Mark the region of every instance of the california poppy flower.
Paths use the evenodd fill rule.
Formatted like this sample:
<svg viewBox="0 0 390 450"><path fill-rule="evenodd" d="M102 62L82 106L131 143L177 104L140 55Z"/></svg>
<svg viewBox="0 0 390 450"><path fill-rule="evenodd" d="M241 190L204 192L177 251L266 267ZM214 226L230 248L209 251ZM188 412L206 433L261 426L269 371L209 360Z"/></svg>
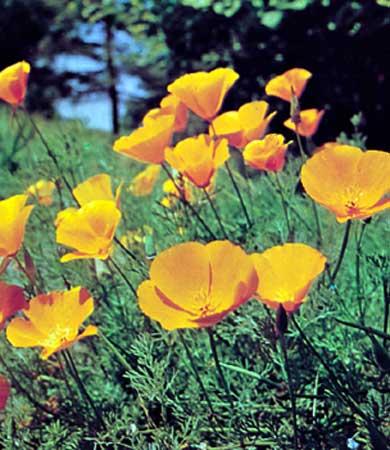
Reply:
<svg viewBox="0 0 390 450"><path fill-rule="evenodd" d="M174 131L179 132L184 131L186 127L188 118L188 110L186 106L181 102L179 98L172 94L167 95L169 96L164 97L160 103L160 108L155 108L151 110L145 115L143 119L144 125L148 120L163 116L174 116Z"/></svg>
<svg viewBox="0 0 390 450"><path fill-rule="evenodd" d="M30 70L30 64L24 61L12 65L4 69L0 73L0 98L14 107L16 107L24 102L26 91L28 78Z"/></svg>
<svg viewBox="0 0 390 450"><path fill-rule="evenodd" d="M143 282L137 290L140 309L149 317L159 322L166 329L209 327L219 322L230 312L236 309L250 298L256 291L258 280L251 258L239 247L228 241L215 241L204 245L197 242L190 242L179 244L160 253L153 261L150 268L150 279Z"/></svg>
<svg viewBox="0 0 390 450"><path fill-rule="evenodd" d="M384 196L390 191L390 154L386 152L373 150L363 151L356 147L341 144L337 146L331 146L314 154L302 167L301 180L306 193L317 202L335 214L337 221L342 222L352 219L363 219L371 216L390 207L390 198Z"/></svg>
<svg viewBox="0 0 390 450"><path fill-rule="evenodd" d="M264 101L255 101L242 105L238 111L230 111L222 114L214 119L210 127L209 132L211 134L215 133L218 137L224 137L228 140L230 145L238 148L242 148L253 140L260 139L276 112L273 112L267 116L268 107L268 103Z"/></svg>
<svg viewBox="0 0 390 450"><path fill-rule="evenodd" d="M202 134L195 137L190 137L179 142L173 149L167 148L165 155L166 160L173 168L177 170L186 177L199 188L204 188L208 186L217 168L221 166L229 157L228 143L226 139L213 140L209 135Z"/></svg>
<svg viewBox="0 0 390 450"><path fill-rule="evenodd" d="M218 68L208 72L197 72L183 75L168 86L168 91L177 97L193 112L205 120L210 121L216 116L220 109L227 93L239 76L235 71L229 68Z"/></svg>
<svg viewBox="0 0 390 450"><path fill-rule="evenodd" d="M255 140L249 143L245 148L243 152L243 157L246 163L252 167L261 170L277 172L281 171L283 169L285 162L285 155L288 146L292 141L285 143L283 135L277 134L268 134L261 140Z"/></svg>
<svg viewBox="0 0 390 450"><path fill-rule="evenodd" d="M186 178L180 177L176 177L175 182L168 178L163 184L162 189L166 196L159 202L167 208L171 208L174 206L178 199L183 198L188 202L192 202L194 195L194 187L192 183Z"/></svg>
<svg viewBox="0 0 390 450"><path fill-rule="evenodd" d="M278 97L286 101L291 102L293 95L297 98L300 98L306 86L308 80L311 78L312 74L308 70L300 68L294 68L287 71L282 74L275 77L268 82L265 87L265 91L267 95L274 96Z"/></svg>
<svg viewBox="0 0 390 450"><path fill-rule="evenodd" d="M72 190L73 194L80 206L83 206L91 201L102 200L111 201L115 203L118 209L120 206L120 195L122 184L119 185L114 196L111 184L111 177L107 174L98 174L89 178Z"/></svg>
<svg viewBox="0 0 390 450"><path fill-rule="evenodd" d="M326 262L326 258L317 250L307 245L298 243L289 243L282 245L273 247L260 254L252 254L252 259L259 278L259 285L257 290L257 294L260 300L270 307L276 309L281 304L286 311L291 312L295 311L301 304L307 300L308 292L314 280L324 270Z"/></svg>
<svg viewBox="0 0 390 450"><path fill-rule="evenodd" d="M318 128L320 122L325 111L316 109L308 109L300 112L300 120L296 127L295 123L294 123L291 118L286 120L284 123L285 126L295 132L297 130L298 134L302 136L309 137L315 134Z"/></svg>
<svg viewBox="0 0 390 450"><path fill-rule="evenodd" d="M26 193L27 195L31 195L36 198L39 203L45 206L50 206L53 202L53 192L56 186L55 186L54 182L42 179L27 188Z"/></svg>
<svg viewBox="0 0 390 450"><path fill-rule="evenodd" d="M113 147L114 151L125 155L129 157L145 163L156 164L161 164L164 159L164 152L166 147L170 144L175 125L175 115L164 115L146 121L143 126L132 132L129 136L125 136L115 141Z"/></svg>
<svg viewBox="0 0 390 450"><path fill-rule="evenodd" d="M76 250L61 257L61 262L67 262L76 259L96 258L101 259L107 259L110 255L112 251L112 242L121 217L121 212L112 201L102 200L96 200L83 205L80 209L70 208L67 210L60 212L55 223L56 227L56 242L75 249Z"/></svg>
<svg viewBox="0 0 390 450"><path fill-rule="evenodd" d="M1 410L5 409L6 405L10 392L10 384L9 382L4 376L0 375L0 410Z"/></svg>
<svg viewBox="0 0 390 450"><path fill-rule="evenodd" d="M15 195L0 202L0 257L12 257L17 253L23 240L26 223L33 208L33 205L25 206L28 196L26 195Z"/></svg>
<svg viewBox="0 0 390 450"><path fill-rule="evenodd" d="M151 193L160 173L160 165L148 165L143 171L139 173L132 179L130 183L129 190L134 196L146 196Z"/></svg>
<svg viewBox="0 0 390 450"><path fill-rule="evenodd" d="M14 285L10 285L0 280L0 330L4 327L6 320L15 313L21 309L26 307L27 303L25 299L23 289L19 287Z"/></svg>
<svg viewBox="0 0 390 450"><path fill-rule="evenodd" d="M93 299L87 290L81 287L77 287L67 291L54 291L48 294L43 294L31 299L27 306L23 311L26 318L17 317L12 320L8 326L6 332L7 338L14 347L43 347L41 354L42 359L46 359L53 354L69 347L75 342L88 336L97 334L97 327L89 324L80 335L79 330L81 325L94 310L94 304Z"/></svg>

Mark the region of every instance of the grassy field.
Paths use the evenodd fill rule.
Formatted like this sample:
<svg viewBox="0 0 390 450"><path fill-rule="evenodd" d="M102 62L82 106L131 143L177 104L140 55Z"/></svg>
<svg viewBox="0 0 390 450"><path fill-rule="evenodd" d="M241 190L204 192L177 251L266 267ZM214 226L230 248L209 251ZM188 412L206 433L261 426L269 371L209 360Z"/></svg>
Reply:
<svg viewBox="0 0 390 450"><path fill-rule="evenodd" d="M0 191L2 199L22 192L41 178L59 181L61 195L56 192L53 206L36 205L27 225L24 246L34 263L36 279L45 292L81 285L88 289L95 301L95 309L88 321L99 328L101 334L76 343L71 350L81 380L90 400L61 359L54 356L43 362L37 349L18 349L11 346L3 333L1 339L1 372L11 381L12 391L1 421L0 447L6 449L39 449L46 450L95 449L174 450L293 449L293 422L286 366L275 329L275 313L258 301L250 300L214 327L214 336L226 387L218 371L206 328L168 332L144 315L124 277L135 287L147 277L145 270L156 254L180 242L194 241L207 242L211 238L194 215L178 202L170 210L160 204L165 173L161 172L152 193L146 197L134 197L128 189L130 180L145 167L112 151L113 136L84 128L80 123L35 119L49 146L58 158L60 175L40 139L22 113L10 119L9 108L0 109ZM389 333L385 316L390 304L390 214L387 210L365 222L353 221L346 253L335 285L331 285L325 271L313 286L308 300L294 315L296 325L289 320L286 343L296 407L299 449L386 449L390 432ZM242 246L248 253L259 252L287 241L301 242L318 248L313 206L298 184L301 162L291 148L281 179L292 230L289 237L275 178L262 172L249 171L244 177L238 154L230 164L254 225L248 228L237 196L224 167L219 171L212 196L230 240ZM137 262L116 245L113 258L123 275L112 264L90 259L61 263L58 257L65 252L55 241L54 219L62 208L76 205L60 179L65 177L72 187L97 173L109 173L115 189L123 180L121 199L122 218L117 235L118 240L126 233ZM318 205L322 236L321 250L333 270L339 255L346 225L338 224L331 213ZM223 238L212 210L204 197L198 193L194 206L218 238ZM24 287L30 297L34 294L29 279L11 262L1 280ZM18 258L24 264L22 250Z"/></svg>

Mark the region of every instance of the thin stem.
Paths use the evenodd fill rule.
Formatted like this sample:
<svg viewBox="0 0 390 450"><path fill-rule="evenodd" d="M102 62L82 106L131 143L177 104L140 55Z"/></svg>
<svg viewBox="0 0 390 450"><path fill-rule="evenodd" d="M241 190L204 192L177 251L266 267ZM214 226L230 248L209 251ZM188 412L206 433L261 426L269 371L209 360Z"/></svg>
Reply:
<svg viewBox="0 0 390 450"><path fill-rule="evenodd" d="M198 369L192 356L191 352L185 339L183 331L179 329L178 332L179 337L185 349L186 354L190 363L193 373L201 390L204 397L205 398L211 413L214 418L217 419L217 416L212 405L212 403L205 387L199 373ZM221 425L218 423L219 427Z"/></svg>
<svg viewBox="0 0 390 450"><path fill-rule="evenodd" d="M303 340L312 352L319 360L329 375L330 380L331 380L341 400L348 404L357 414L365 420L368 420L366 414L356 405L354 401L350 399L349 394L339 381L337 377L333 371L327 363L318 352L311 343L295 319L293 315L291 315L291 320L301 336Z"/></svg>
<svg viewBox="0 0 390 450"><path fill-rule="evenodd" d="M122 270L116 262L110 257L108 260L114 267L118 272L129 288L135 296L137 295L137 291L136 290L130 281Z"/></svg>
<svg viewBox="0 0 390 450"><path fill-rule="evenodd" d="M74 394L73 390L72 390L62 361L59 354L57 353L54 354L54 355L60 368L60 373L61 371L62 378L64 381L68 391L72 405L75 404L74 401Z"/></svg>
<svg viewBox="0 0 390 450"><path fill-rule="evenodd" d="M232 171L227 161L226 160L225 164L226 170L227 168L228 175L230 179L234 189L237 195L247 222L248 228L252 228L253 224L250 218L249 214L242 196L239 188L235 179Z"/></svg>
<svg viewBox="0 0 390 450"><path fill-rule="evenodd" d="M95 414L96 418L102 427L107 430L107 428L101 415L87 391L81 379L71 354L69 350L64 350L64 354L65 360L69 365L70 371L76 382L81 392L91 407Z"/></svg>
<svg viewBox="0 0 390 450"><path fill-rule="evenodd" d="M384 277L382 281L383 285L384 295L384 311L383 332L387 334L388 325L389 321L390 307L390 284L388 280ZM385 345L385 339L383 336L384 342Z"/></svg>
<svg viewBox="0 0 390 450"><path fill-rule="evenodd" d="M211 198L206 189L205 187L203 190L203 191L212 210L215 216L219 226L224 238L227 239L227 234L217 210Z"/></svg>
<svg viewBox="0 0 390 450"><path fill-rule="evenodd" d="M208 333L210 345L214 361L215 361L216 367L219 377L227 396L232 409L234 410L234 404L225 378L221 367L216 347L216 345L214 337L214 333L211 327L207 327L206 329Z"/></svg>
<svg viewBox="0 0 390 450"><path fill-rule="evenodd" d="M30 122L40 139L47 152L48 155L53 162L57 170L59 175L62 179L65 185L69 191L73 199L78 203L73 193L72 188L64 175L62 171L57 158L55 154L51 149L36 123L30 114L25 107L22 107L23 110L29 118Z"/></svg>
<svg viewBox="0 0 390 450"><path fill-rule="evenodd" d="M366 225L364 222L361 226L361 230L359 238L357 237L358 231L357 229L356 234L356 246L355 265L355 269L356 285L358 305L359 313L362 324L364 320L363 313L362 302L363 298L361 284L360 264L361 260L360 255L361 257L361 250L362 242Z"/></svg>
<svg viewBox="0 0 390 450"><path fill-rule="evenodd" d="M35 295L38 295L40 292L40 290L35 280L27 270L21 263L17 256L14 256L14 259L20 269L30 282L33 288Z"/></svg>
<svg viewBox="0 0 390 450"><path fill-rule="evenodd" d="M336 321L347 326L364 331L368 334L374 334L382 338L386 343L386 340L390 340L390 334L388 334L374 328L365 326L363 325L357 324L350 322L345 321L341 319L335 318Z"/></svg>
<svg viewBox="0 0 390 450"><path fill-rule="evenodd" d="M33 397L30 395L29 391L24 388L19 382L17 378L14 375L12 370L8 365L2 356L0 354L0 360L1 364L5 367L10 377L12 382L15 386L17 390L29 400L31 404L32 404L37 408L43 411L48 414L55 416L58 415L39 402Z"/></svg>
<svg viewBox="0 0 390 450"><path fill-rule="evenodd" d="M179 194L179 199L185 206L189 208L196 218L206 231L211 237L211 238L215 240L216 238L215 234L212 231L193 206L187 200L184 196L181 189L180 188L177 184L176 181L169 170L163 162L161 165L163 169L166 173L174 185Z"/></svg>
<svg viewBox="0 0 390 450"><path fill-rule="evenodd" d="M339 255L336 265L332 274L331 275L331 281L333 285L334 283L337 275L344 257L347 246L349 236L351 227L351 220L348 220L346 226L344 235Z"/></svg>
<svg viewBox="0 0 390 450"><path fill-rule="evenodd" d="M132 367L128 362L122 355L118 350L117 348L103 332L99 329L99 335L107 345L117 358L118 360L125 369L130 372L134 372Z"/></svg>
<svg viewBox="0 0 390 450"><path fill-rule="evenodd" d="M276 171L275 174L275 180L277 187L277 189L281 198L282 207L286 222L286 224L288 232L288 238L289 240L292 236L292 232L291 225L289 220L287 202L283 192L283 190L279 175Z"/></svg>
<svg viewBox="0 0 390 450"><path fill-rule="evenodd" d="M298 450L298 431L297 420L296 405L296 401L294 389L292 380L290 367L288 358L286 345L284 333L280 333L279 337L280 347L282 352L284 363L285 368L287 376L287 382L289 394L291 402L292 412L293 425L294 435L294 450Z"/></svg>

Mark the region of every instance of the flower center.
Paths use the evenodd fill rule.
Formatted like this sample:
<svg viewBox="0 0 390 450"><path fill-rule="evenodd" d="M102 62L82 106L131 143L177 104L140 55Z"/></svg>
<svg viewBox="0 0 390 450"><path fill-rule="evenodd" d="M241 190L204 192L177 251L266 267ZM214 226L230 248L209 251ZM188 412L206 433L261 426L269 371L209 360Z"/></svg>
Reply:
<svg viewBox="0 0 390 450"><path fill-rule="evenodd" d="M58 325L56 325L56 327L48 336L42 343L42 346L45 347L51 348L55 348L59 347L66 342L70 341L73 337L72 330L69 328L65 328Z"/></svg>
<svg viewBox="0 0 390 450"><path fill-rule="evenodd" d="M208 292L204 289L201 289L195 296L194 298L195 302L198 306L199 317L205 317L209 315L214 311L214 309L211 304Z"/></svg>

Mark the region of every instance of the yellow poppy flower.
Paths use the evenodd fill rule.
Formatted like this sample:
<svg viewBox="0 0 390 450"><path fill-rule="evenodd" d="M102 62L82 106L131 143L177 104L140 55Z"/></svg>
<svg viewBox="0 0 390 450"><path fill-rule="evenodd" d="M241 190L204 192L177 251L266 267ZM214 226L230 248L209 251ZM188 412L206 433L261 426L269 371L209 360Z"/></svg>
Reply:
<svg viewBox="0 0 390 450"><path fill-rule="evenodd" d="M12 257L17 253L23 240L26 223L33 208L33 205L25 206L28 196L26 195L16 195L7 199L0 201L0 257Z"/></svg>
<svg viewBox="0 0 390 450"><path fill-rule="evenodd" d="M125 155L129 157L145 163L156 164L161 164L164 159L164 151L169 145L174 131L175 119L174 115L164 115L146 121L143 127L137 129L128 136L122 137L114 142L113 150L117 152Z"/></svg>
<svg viewBox="0 0 390 450"><path fill-rule="evenodd" d="M179 171L182 175L186 177L199 188L204 188L209 185L213 176L216 171L229 157L228 143L226 139L213 140L209 135L202 134L198 136L185 139L179 142L173 149L167 148L165 155L166 161L175 169Z"/></svg>
<svg viewBox="0 0 390 450"><path fill-rule="evenodd" d="M135 196L145 196L149 195L152 191L157 180L160 172L160 165L149 165L141 172L136 175L131 181L129 187L129 191Z"/></svg>
<svg viewBox="0 0 390 450"><path fill-rule="evenodd" d="M175 119L174 124L174 132L181 132L185 130L187 124L188 116L188 110L186 106L181 102L179 98L172 94L167 95L169 96L164 97L160 103L160 108L155 108L151 110L144 116L143 121L144 125L149 119L155 119L162 116L174 116Z"/></svg>
<svg viewBox="0 0 390 450"><path fill-rule="evenodd" d="M268 82L265 87L265 91L267 95L274 96L278 97L286 101L291 102L294 93L296 98L300 98L306 86L308 80L311 78L312 74L308 70L299 68L294 68L287 71L282 74L275 77Z"/></svg>
<svg viewBox="0 0 390 450"><path fill-rule="evenodd" d="M338 146L332 145L314 154L302 167L301 180L306 193L317 202L335 214L337 221L342 222L352 219L363 219L371 216L390 207L390 198L384 196L390 192L390 154L382 151L370 150L364 152L356 147L338 144Z"/></svg>
<svg viewBox="0 0 390 450"><path fill-rule="evenodd" d="M220 109L224 99L228 91L240 76L235 71L229 68L218 68L208 72L197 72L183 75L168 86L168 91L177 97L193 112L205 120L210 121L216 116Z"/></svg>
<svg viewBox="0 0 390 450"><path fill-rule="evenodd" d="M61 262L67 262L76 259L85 259L90 258L107 259L110 255L112 251L112 242L122 214L112 201L98 200L84 205L79 209L70 208L60 213L60 218L57 219L55 223L57 227L56 234L56 242L75 249L75 251L67 254L61 258Z"/></svg>
<svg viewBox="0 0 390 450"><path fill-rule="evenodd" d="M232 111L224 113L214 119L209 129L209 135L214 133L219 137L223 137L228 139L230 145L239 148L243 148L250 142L256 139L260 139L265 132L269 124L276 112L266 115L269 107L268 103L264 101L256 101L242 105L238 111Z"/></svg>
<svg viewBox="0 0 390 450"><path fill-rule="evenodd" d="M315 134L318 128L320 122L325 111L316 109L311 109L307 110L300 111L300 121L297 125L297 131L300 136L310 137ZM290 117L284 123L285 126L295 132L296 128L295 124Z"/></svg>
<svg viewBox="0 0 390 450"><path fill-rule="evenodd" d="M301 304L307 300L308 291L316 277L323 272L326 262L326 258L317 250L307 245L298 243L288 243L283 245L273 247L260 254L253 254L252 259L259 279L259 283L257 291L259 298L262 302L275 309L281 304L286 311L291 312L295 311Z"/></svg>
<svg viewBox="0 0 390 450"><path fill-rule="evenodd" d="M220 321L230 312L236 309L253 295L257 288L258 280L251 258L239 247L228 241L215 241L204 245L196 242L189 242L172 247L159 254L153 261L150 268L150 279L140 285L137 292L141 310L149 317L159 322L165 329L210 327Z"/></svg>
<svg viewBox="0 0 390 450"><path fill-rule="evenodd" d="M246 163L252 167L261 170L278 172L283 169L285 162L285 155L288 146L292 141L285 143L283 135L278 134L268 134L261 140L255 140L249 143L245 148L243 152L243 157Z"/></svg>
<svg viewBox="0 0 390 450"><path fill-rule="evenodd" d="M86 180L73 189L73 194L80 206L83 206L91 201L102 200L111 201L115 203L118 209L120 208L120 196L122 184L119 185L114 196L112 191L111 180L110 176L107 174L98 174L91 177Z"/></svg>
<svg viewBox="0 0 390 450"><path fill-rule="evenodd" d="M42 294L30 300L28 307L22 310L27 319L19 317L13 319L8 326L6 332L7 338L14 347L43 347L41 354L42 359L46 359L53 354L69 347L75 342L88 336L97 334L97 328L92 325L88 325L80 335L79 330L81 325L94 310L94 304L93 299L85 288L77 287L69 291L55 291L48 294Z"/></svg>
<svg viewBox="0 0 390 450"><path fill-rule="evenodd" d="M45 206L50 206L53 202L53 192L56 187L54 182L41 179L33 185L29 186L27 190L26 189L26 194L31 195L35 197L39 203Z"/></svg>
<svg viewBox="0 0 390 450"><path fill-rule="evenodd" d="M30 64L24 61L12 65L4 69L0 73L0 98L15 107L24 102L26 91L28 78L30 70Z"/></svg>

